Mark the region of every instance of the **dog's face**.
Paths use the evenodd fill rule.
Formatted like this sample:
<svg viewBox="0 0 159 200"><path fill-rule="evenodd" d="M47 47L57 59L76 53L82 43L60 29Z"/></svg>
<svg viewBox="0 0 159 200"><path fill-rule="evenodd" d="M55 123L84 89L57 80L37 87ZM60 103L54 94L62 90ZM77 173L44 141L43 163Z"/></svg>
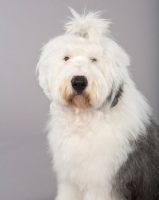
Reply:
<svg viewBox="0 0 159 200"><path fill-rule="evenodd" d="M40 60L38 64L39 76L39 81L41 86L46 94L51 100L59 103L65 106L71 106L76 107L81 109L85 109L91 106L96 109L100 107L104 104L108 104L111 105L115 97L116 93L123 82L123 76L125 73L125 66L129 64L129 60L126 54L116 43L111 40L107 38L101 37L96 40L90 40L87 38L80 37L74 34L72 35L66 34L52 40L44 46L42 54Z"/></svg>
<svg viewBox="0 0 159 200"><path fill-rule="evenodd" d="M86 39L80 38L72 38L60 49L62 45L59 46L60 56L56 63L57 64L53 63L52 68L52 79L50 84L51 92L51 98L63 104L78 107L83 109L90 105L95 107L99 107L105 100L109 92L109 85L110 81L104 77L106 72L104 62L104 54L103 49L100 45L93 43L88 42Z"/></svg>

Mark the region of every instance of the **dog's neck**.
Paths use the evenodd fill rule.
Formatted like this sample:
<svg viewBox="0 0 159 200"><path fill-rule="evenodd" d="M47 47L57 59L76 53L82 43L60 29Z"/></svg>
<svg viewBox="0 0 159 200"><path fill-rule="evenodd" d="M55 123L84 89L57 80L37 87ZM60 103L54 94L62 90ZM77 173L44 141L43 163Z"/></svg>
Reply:
<svg viewBox="0 0 159 200"><path fill-rule="evenodd" d="M93 108L92 106L88 106L87 108L83 109L82 109L72 106L69 105L61 106L61 104L58 105L56 101L56 103L52 102L50 106L50 114L56 118L61 118L70 120L74 121L77 117L78 119L81 118L86 120L89 119L94 119L92 118L99 116L105 116L106 114L106 108L104 110L103 107L98 109ZM107 106L103 106L105 107Z"/></svg>

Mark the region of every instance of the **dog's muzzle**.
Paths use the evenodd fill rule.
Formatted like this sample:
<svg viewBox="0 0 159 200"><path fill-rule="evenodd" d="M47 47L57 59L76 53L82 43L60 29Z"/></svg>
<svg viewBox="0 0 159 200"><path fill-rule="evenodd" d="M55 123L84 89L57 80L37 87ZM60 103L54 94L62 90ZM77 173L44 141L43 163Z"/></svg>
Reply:
<svg viewBox="0 0 159 200"><path fill-rule="evenodd" d="M85 76L74 76L71 81L72 86L73 88L77 93L77 94L81 95L79 94L83 94L82 93L87 86L88 84L87 80Z"/></svg>

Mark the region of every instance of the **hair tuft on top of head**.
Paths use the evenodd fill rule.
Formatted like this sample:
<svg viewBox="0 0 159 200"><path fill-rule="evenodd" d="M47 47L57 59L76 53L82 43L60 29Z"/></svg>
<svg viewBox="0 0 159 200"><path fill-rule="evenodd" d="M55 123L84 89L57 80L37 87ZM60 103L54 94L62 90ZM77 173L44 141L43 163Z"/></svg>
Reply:
<svg viewBox="0 0 159 200"><path fill-rule="evenodd" d="M106 34L110 31L108 29L111 22L109 20L103 19L99 16L101 16L101 12L90 12L86 13L85 8L82 15L79 15L76 11L71 8L69 8L73 16L74 17L70 17L70 21L65 25L66 33L67 34L75 34L79 33L83 34L87 34L89 39L93 39L98 38L102 35Z"/></svg>

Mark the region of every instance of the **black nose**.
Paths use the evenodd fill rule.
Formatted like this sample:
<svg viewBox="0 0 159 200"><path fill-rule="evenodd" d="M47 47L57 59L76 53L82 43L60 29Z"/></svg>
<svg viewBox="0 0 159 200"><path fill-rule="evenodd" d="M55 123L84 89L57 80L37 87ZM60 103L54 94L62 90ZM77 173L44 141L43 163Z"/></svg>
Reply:
<svg viewBox="0 0 159 200"><path fill-rule="evenodd" d="M72 86L77 93L80 94L81 94L86 87L88 83L86 77L84 76L74 76L71 81Z"/></svg>

